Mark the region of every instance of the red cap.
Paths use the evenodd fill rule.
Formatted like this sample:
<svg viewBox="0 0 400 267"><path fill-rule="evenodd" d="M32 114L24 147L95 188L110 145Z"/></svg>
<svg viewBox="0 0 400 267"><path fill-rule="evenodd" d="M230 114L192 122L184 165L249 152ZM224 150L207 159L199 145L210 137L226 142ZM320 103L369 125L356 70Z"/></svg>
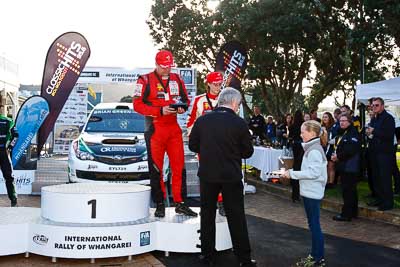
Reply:
<svg viewBox="0 0 400 267"><path fill-rule="evenodd" d="M207 83L219 83L223 81L223 77L221 73L219 72L212 72L208 74L207 73L206 79Z"/></svg>
<svg viewBox="0 0 400 267"><path fill-rule="evenodd" d="M155 59L157 64L163 68L174 67L174 61L173 56L171 52L166 50L161 50L156 54L156 58Z"/></svg>

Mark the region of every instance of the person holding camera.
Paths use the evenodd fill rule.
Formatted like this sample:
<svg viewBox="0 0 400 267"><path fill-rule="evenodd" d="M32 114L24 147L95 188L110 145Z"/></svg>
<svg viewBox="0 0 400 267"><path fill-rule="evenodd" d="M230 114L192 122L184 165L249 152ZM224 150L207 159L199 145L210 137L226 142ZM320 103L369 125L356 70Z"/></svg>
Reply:
<svg viewBox="0 0 400 267"><path fill-rule="evenodd" d="M173 199L176 204L175 211L178 214L183 214L189 216L196 216L198 215L183 202L186 196L186 171L184 167L184 156L182 131L177 121L177 114L181 114L185 112L189 104L188 95L184 83L181 79L178 74L171 73L171 68L174 67L174 61L172 53L166 50L161 50L155 55L156 66L155 70L138 78L134 92L133 102L134 110L141 114L145 115L145 135L148 157L148 163L152 198L156 205L156 210L154 215L157 217L165 217L165 207L164 200L166 196L166 192L162 174L164 158L165 153L167 153L170 163L172 174L172 189Z"/></svg>
<svg viewBox="0 0 400 267"><path fill-rule="evenodd" d="M339 118L340 125L340 129L336 138L335 147L334 151L331 156L331 160L335 163L336 169L341 179L343 203L341 214L334 216L332 220L341 221L350 221L358 216L358 206L357 183L358 176L360 172L361 148L361 143L359 139L359 135L357 130L353 124L351 115L347 113L343 113Z"/></svg>
<svg viewBox="0 0 400 267"><path fill-rule="evenodd" d="M11 207L17 206L17 196L15 188L13 175L12 172L12 166L10 160L9 154L12 150L18 137L18 133L15 128L14 121L10 118L3 115L4 110L4 106L2 104L0 107L0 163L1 171L5 180L6 187L8 196L11 202Z"/></svg>

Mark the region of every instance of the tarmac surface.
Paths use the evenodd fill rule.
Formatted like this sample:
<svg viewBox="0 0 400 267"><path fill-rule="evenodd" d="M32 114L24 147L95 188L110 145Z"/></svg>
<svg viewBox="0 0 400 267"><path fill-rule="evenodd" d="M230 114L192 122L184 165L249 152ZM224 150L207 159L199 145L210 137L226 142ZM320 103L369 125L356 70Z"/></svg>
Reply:
<svg viewBox="0 0 400 267"><path fill-rule="evenodd" d="M250 237L254 257L258 262L258 266L294 266L295 262L309 253L310 243L310 235L302 203L293 203L289 200L262 190L258 188L257 193L244 196ZM337 222L332 220L333 212L321 210L321 223L325 238L325 247L327 266L400 266L400 226L393 225L361 218L348 222ZM203 266L197 261L198 254L170 253L169 257L165 256L164 252L158 251L135 256L130 260L126 257L102 259L96 259L94 264L87 259L72 260L59 258L56 263L51 263L51 258L32 254L27 259L24 254L5 256L0 256L0 266L52 266L56 267L71 266L155 266L192 267ZM36 190L40 192L40 186L66 182L65 160L49 162L44 162L40 164L48 164L52 170L56 170L57 178L47 176L49 172L37 175ZM236 267L238 264L231 250L218 253L218 266ZM26 207L40 207L40 195L19 195L18 205ZM9 206L9 200L3 194L0 198L0 206L4 207ZM198 204L198 199L192 199L191 203L193 206ZM5 239L0 242L7 242Z"/></svg>
<svg viewBox="0 0 400 267"><path fill-rule="evenodd" d="M253 249L253 256L258 262L260 266L293 266L296 261L309 253L310 239L307 223L302 205L298 203L293 203L287 200L259 190L256 194L246 195L245 202L250 237ZM329 266L400 266L400 227L384 223L362 219L357 219L350 222L337 222L330 219L335 213L321 211L321 223L326 242L326 258ZM164 252L155 252L133 257L130 262L127 257L104 259L96 259L95 263L85 260L57 259L56 263L51 263L51 258L32 254L27 258L22 255L16 255L0 257L0 266L119 266L189 266L193 267L202 266L198 263L197 254L190 254L170 253L170 257L165 257ZM19 195L19 206L34 207L40 207L40 196ZM237 266L237 262L231 251L219 252L219 266ZM0 196L0 206L8 206L9 202L6 196ZM197 201L192 199L194 206Z"/></svg>

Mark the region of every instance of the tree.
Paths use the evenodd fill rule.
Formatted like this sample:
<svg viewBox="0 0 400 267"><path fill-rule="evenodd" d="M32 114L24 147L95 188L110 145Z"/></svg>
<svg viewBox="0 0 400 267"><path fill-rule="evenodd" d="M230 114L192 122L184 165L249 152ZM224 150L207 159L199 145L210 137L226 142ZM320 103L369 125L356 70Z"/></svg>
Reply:
<svg viewBox="0 0 400 267"><path fill-rule="evenodd" d="M247 45L252 48L249 51L249 59L248 79L254 82L255 86L248 89L260 91L268 111L275 116L281 116L288 112L292 112L300 108L304 108L303 104L293 100L300 97L303 90L303 81L309 74L312 53L317 47L315 41L315 21L309 13L309 7L301 2L297 1L261 1L253 4L247 15L247 19L243 24L244 30L242 33L244 40L247 35ZM249 32L254 33L249 36Z"/></svg>
<svg viewBox="0 0 400 267"><path fill-rule="evenodd" d="M319 47L313 55L314 62L317 71L314 80L313 88L307 99L308 105L315 109L323 99L334 91L343 91L345 96L355 95L355 87L357 79L363 82L370 82L382 79L384 74L387 73L389 68L388 63L393 60L393 53L396 48L394 45L393 38L385 27L378 10L365 7L363 1L312 1L311 11L318 23L319 27L317 37ZM353 109L355 104L353 97Z"/></svg>
<svg viewBox="0 0 400 267"><path fill-rule="evenodd" d="M349 94L354 91L356 82L360 77L360 72L365 73L366 81L380 79L391 68L387 66L388 60L394 60L393 67L397 64L393 56L395 46L392 35L396 34L398 30L390 28L383 23L383 19L392 21L397 12L391 12L364 4L362 0L353 1L303 0L262 0L258 1L242 0L221 1L215 12L207 9L207 0L155 0L148 23L153 37L156 43L174 52L178 64L182 66L197 65L202 75L214 69L216 56L222 44L233 39L240 41L247 49L249 61L241 93L252 95L254 103L261 102L266 113L279 116L297 109L316 108L322 100L336 90L344 91ZM304 97L304 80L312 81L308 97ZM378 17L383 11L388 14L386 18ZM249 108L245 104L245 108L249 113ZM365 66L364 72L361 66Z"/></svg>
<svg viewBox="0 0 400 267"><path fill-rule="evenodd" d="M400 2L396 0L364 0L363 3L365 10L368 15L372 13L377 14L377 18L382 28L385 28L388 32L394 39L398 47L400 47L400 29L398 25L399 24L400 10Z"/></svg>
<svg viewBox="0 0 400 267"><path fill-rule="evenodd" d="M264 103L270 113L277 115L282 115L290 110L295 95L301 94L303 79L308 75L310 60L310 49L314 49L313 36L313 22L306 6L295 1L262 1L258 2L241 0L231 1L222 1L215 12L208 10L206 1L199 0L191 1L187 5L181 1L155 1L148 21L154 41L166 48L173 50L179 65L204 65L206 71L212 71L215 64L215 58L222 44L227 40L236 39L243 43L249 52L249 60L247 76L249 82L243 86L242 94L256 91L260 92Z"/></svg>

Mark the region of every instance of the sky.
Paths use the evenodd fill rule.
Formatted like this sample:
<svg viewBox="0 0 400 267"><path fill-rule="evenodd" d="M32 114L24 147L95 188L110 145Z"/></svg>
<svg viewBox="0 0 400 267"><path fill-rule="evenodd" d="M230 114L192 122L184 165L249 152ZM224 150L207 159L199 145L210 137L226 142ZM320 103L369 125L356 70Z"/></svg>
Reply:
<svg viewBox="0 0 400 267"><path fill-rule="evenodd" d="M150 13L151 0L70 0L66 1L44 0L9 0L0 2L0 55L18 64L19 70L19 79L21 84L41 84L43 69L47 52L51 44L57 37L66 32L73 31L81 33L87 40L91 49L91 55L86 66L105 67L120 67L131 69L138 67L153 67L155 55L158 50L151 37L149 28L146 22Z"/></svg>

